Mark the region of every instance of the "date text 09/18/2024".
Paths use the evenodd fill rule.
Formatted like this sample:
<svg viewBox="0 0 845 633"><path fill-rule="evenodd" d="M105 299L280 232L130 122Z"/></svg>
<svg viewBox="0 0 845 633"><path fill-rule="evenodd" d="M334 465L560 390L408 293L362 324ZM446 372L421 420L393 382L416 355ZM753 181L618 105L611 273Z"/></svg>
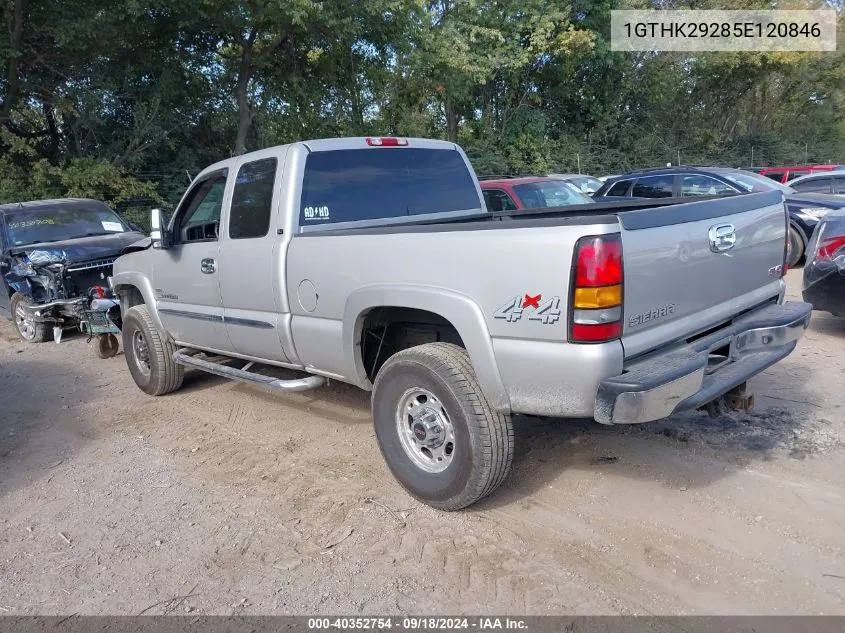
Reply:
<svg viewBox="0 0 845 633"><path fill-rule="evenodd" d="M407 616L403 617L335 617L309 618L307 624L308 631L333 630L360 630L389 631L393 629L411 631L454 630L527 630L528 626L524 619L507 617L462 617Z"/></svg>

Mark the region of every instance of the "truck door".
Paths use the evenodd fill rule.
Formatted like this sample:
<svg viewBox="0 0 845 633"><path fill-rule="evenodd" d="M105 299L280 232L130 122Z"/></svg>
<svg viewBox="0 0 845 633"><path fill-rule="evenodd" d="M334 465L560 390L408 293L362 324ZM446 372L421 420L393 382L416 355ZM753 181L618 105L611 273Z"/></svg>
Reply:
<svg viewBox="0 0 845 633"><path fill-rule="evenodd" d="M170 334L180 343L223 352L231 351L231 345L224 327L216 261L219 248L219 225L226 191L227 173L225 169L207 175L193 185L176 210L171 227L174 242L169 248L156 250L153 262L153 287L161 320Z"/></svg>
<svg viewBox="0 0 845 633"><path fill-rule="evenodd" d="M288 237L276 230L284 223L278 219L282 207L280 190L285 154L275 154L243 162L238 166L229 207L224 223L226 229L221 237L218 260L220 286L226 330L235 352L253 358L288 363L295 357L288 334L290 317L285 286L285 255Z"/></svg>

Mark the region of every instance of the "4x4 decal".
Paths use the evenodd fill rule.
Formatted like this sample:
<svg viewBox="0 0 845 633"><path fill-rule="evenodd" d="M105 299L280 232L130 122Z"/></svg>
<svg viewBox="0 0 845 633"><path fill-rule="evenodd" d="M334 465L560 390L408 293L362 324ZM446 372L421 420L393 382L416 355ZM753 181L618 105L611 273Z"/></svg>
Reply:
<svg viewBox="0 0 845 633"><path fill-rule="evenodd" d="M493 316L497 319L503 319L510 323L517 322L527 313L528 320L540 322L544 324L554 324L561 318L560 296L554 296L542 302L543 294L533 295L526 294L522 296L516 296L497 310Z"/></svg>

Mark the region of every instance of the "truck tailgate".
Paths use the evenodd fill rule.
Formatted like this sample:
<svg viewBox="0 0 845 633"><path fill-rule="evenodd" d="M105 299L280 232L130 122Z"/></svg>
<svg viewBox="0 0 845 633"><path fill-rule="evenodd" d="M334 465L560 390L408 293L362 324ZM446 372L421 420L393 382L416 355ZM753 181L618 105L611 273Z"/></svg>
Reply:
<svg viewBox="0 0 845 633"><path fill-rule="evenodd" d="M722 323L743 311L781 294L783 286L781 279L787 232L787 216L781 191L748 194L619 213L623 247L624 275L624 324L622 341L627 359L672 341L689 337Z"/></svg>

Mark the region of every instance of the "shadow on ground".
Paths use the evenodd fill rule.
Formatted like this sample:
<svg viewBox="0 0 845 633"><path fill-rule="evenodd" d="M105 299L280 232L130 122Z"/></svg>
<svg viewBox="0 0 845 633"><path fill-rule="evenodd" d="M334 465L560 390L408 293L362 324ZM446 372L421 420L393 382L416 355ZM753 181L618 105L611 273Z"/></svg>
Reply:
<svg viewBox="0 0 845 633"><path fill-rule="evenodd" d="M771 406L748 413L727 413L716 418L699 411L678 414L664 420L638 425L604 426L588 419L568 420L523 416L514 416L516 442L513 469L501 492L480 504L479 509L492 508L511 503L518 498L529 496L549 486L569 469L592 472L597 476L608 475L656 480L669 487L697 488L704 487L756 462L780 458L801 460L839 445L839 438L824 429L826 420L811 419L796 408ZM799 401L809 400L812 396L805 392L802 384L796 383L789 395Z"/></svg>
<svg viewBox="0 0 845 633"><path fill-rule="evenodd" d="M72 459L74 455L92 436L92 431L71 408L73 401L85 401L97 396L98 386L84 381L73 386L69 393L66 384L57 384L55 376L67 375L67 369L52 361L27 359L16 355L8 355L0 361L0 448L0 496L49 473L51 469ZM45 375L52 379L44 380Z"/></svg>

